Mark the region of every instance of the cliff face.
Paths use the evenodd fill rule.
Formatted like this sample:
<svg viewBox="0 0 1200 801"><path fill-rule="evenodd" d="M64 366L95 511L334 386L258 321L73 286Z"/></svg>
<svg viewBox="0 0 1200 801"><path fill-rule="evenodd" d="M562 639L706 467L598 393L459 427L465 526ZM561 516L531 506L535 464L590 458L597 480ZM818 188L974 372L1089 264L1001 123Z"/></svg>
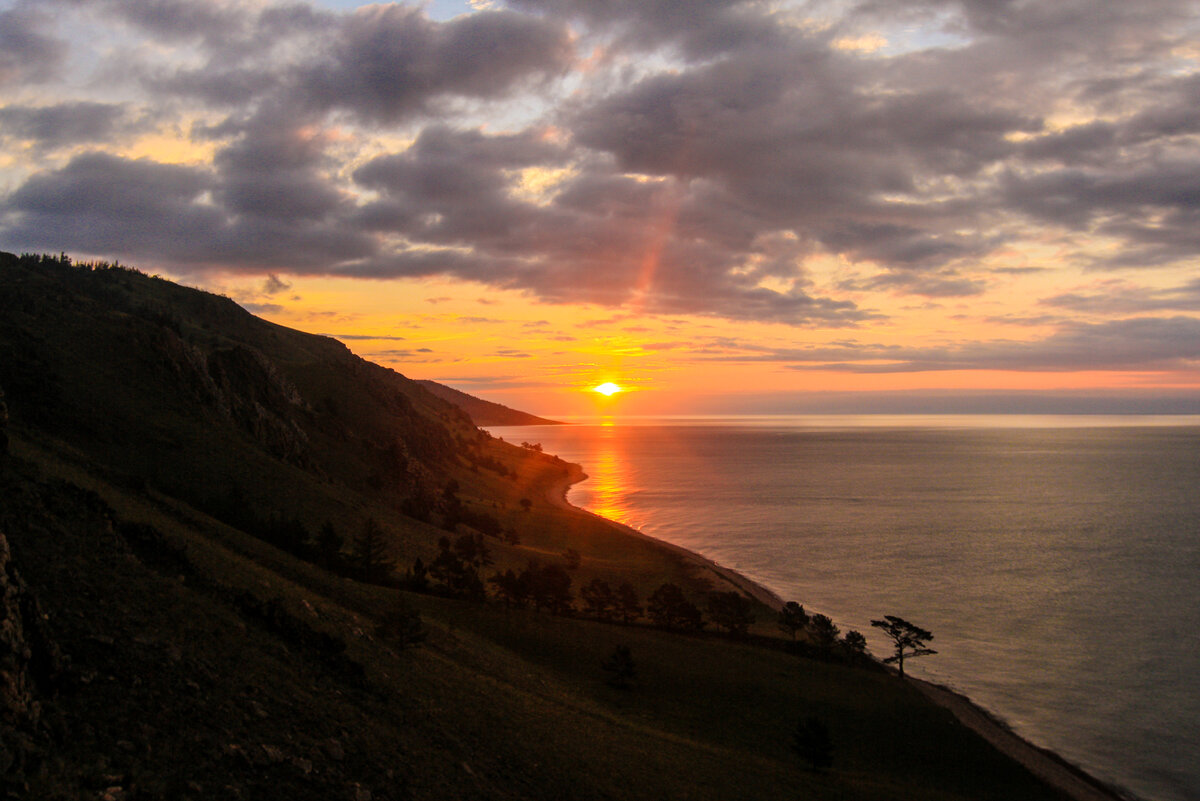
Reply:
<svg viewBox="0 0 1200 801"><path fill-rule="evenodd" d="M55 680L60 670L60 658L58 650L45 631L41 607L13 564L7 538L0 532L0 776L9 785L23 785L30 775L38 771L45 753L46 730L43 713L44 701L52 692Z"/></svg>
<svg viewBox="0 0 1200 801"><path fill-rule="evenodd" d="M14 420L67 440L92 458L170 492L217 495L227 491L219 476L233 466L253 468L253 481L266 495L290 482L269 459L303 470L316 481L358 487L371 485L399 500L416 490L413 475L430 475L435 485L447 481L483 436L465 413L394 371L364 361L336 341L283 328L254 317L226 299L122 268L81 268L66 261L0 254L0 376Z"/></svg>
<svg viewBox="0 0 1200 801"><path fill-rule="evenodd" d="M3 388L0 386L0 461L6 456L8 447L7 427L8 419L7 407L4 398Z"/></svg>

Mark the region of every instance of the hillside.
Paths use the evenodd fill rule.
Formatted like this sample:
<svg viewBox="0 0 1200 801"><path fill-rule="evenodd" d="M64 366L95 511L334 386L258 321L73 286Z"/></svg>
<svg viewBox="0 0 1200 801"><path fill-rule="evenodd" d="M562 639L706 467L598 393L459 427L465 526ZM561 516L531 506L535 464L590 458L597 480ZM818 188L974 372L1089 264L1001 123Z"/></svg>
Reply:
<svg viewBox="0 0 1200 801"><path fill-rule="evenodd" d="M265 323L223 298L121 268L0 254L0 379L8 420L0 458L0 770L10 797L49 799L796 799L1050 799L1059 797L904 682L853 650L803 629L795 644L778 636L774 612L706 562L561 504L562 491L580 470L550 455L506 444L476 429L464 413L396 372L365 362L334 341ZM654 617L651 596L672 584L703 626ZM627 584L642 606L624 624L598 588ZM812 726L824 727L832 749L828 770L813 761ZM753 617L737 626L716 600Z"/></svg>
<svg viewBox="0 0 1200 801"><path fill-rule="evenodd" d="M434 395L452 404L466 412L474 424L481 427L498 426L552 425L560 422L543 418L496 403L485 400L431 380L419 380L416 382Z"/></svg>

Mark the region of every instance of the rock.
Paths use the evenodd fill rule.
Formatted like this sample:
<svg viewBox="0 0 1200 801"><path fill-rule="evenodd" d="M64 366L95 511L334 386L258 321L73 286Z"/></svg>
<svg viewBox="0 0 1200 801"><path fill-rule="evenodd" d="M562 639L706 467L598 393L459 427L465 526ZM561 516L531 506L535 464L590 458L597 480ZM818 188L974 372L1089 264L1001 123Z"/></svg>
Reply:
<svg viewBox="0 0 1200 801"><path fill-rule="evenodd" d="M4 393L2 388L0 388L0 460L3 460L8 451L8 439L6 431L8 419L8 414L6 405L4 399Z"/></svg>
<svg viewBox="0 0 1200 801"><path fill-rule="evenodd" d="M344 749L339 741L335 739L329 739L323 745L324 751L329 758L338 761L342 761L345 757Z"/></svg>
<svg viewBox="0 0 1200 801"><path fill-rule="evenodd" d="M284 761L286 757L282 749L272 745L262 744L261 747L269 764L278 764Z"/></svg>
<svg viewBox="0 0 1200 801"><path fill-rule="evenodd" d="M62 656L44 628L45 615L13 565L7 538L0 532L0 744L0 784L21 784L27 761L41 749L38 743L46 739L49 732L43 719L44 703L52 693L61 672Z"/></svg>
<svg viewBox="0 0 1200 801"><path fill-rule="evenodd" d="M370 790L355 782L352 786L353 794L352 796L354 801L372 801L372 794Z"/></svg>

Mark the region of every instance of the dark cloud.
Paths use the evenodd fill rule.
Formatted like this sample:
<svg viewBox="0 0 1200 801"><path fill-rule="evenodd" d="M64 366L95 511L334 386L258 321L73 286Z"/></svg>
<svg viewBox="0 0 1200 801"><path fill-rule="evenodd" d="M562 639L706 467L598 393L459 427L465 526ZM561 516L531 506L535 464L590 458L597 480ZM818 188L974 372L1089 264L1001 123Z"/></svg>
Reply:
<svg viewBox="0 0 1200 801"><path fill-rule="evenodd" d="M347 208L350 201L343 191L338 190L321 168L326 167L325 141L321 135L285 119L267 117L255 121L241 137L219 151L214 160L219 179L216 196L227 211L246 218L266 218L284 223L297 223L326 219Z"/></svg>
<svg viewBox="0 0 1200 801"><path fill-rule="evenodd" d="M12 220L2 234L5 245L54 251L62 249L94 254L110 254L126 258L145 258L189 262L195 257L193 242L210 242L220 234L224 223L221 212L201 202L201 196L213 187L213 175L203 169L127 159L92 151L75 157L59 170L36 174L6 199L4 207Z"/></svg>
<svg viewBox="0 0 1200 801"><path fill-rule="evenodd" d="M644 313L701 315L802 325L851 326L879 317L869 300L847 301L850 292L941 298L974 298L1041 264L993 267L1005 248L1054 240L1071 264L1108 270L1182 264L1200 252L1200 82L1186 55L1197 22L1194 2L1153 0L1138 4L988 0L812 2L791 10L765 0L605 0L512 0L510 8L436 21L415 6L386 3L339 14L301 3L268 5L182 0L47 0L58 14L81 8L118 38L149 37L155 47L128 47L96 74L129 81L141 95L122 103L11 100L0 113L4 135L42 154L8 179L0 241L15 249L72 249L199 273L211 268L248 273L326 274L365 278L449 276L554 302L589 302ZM22 3L0 17L0 83L50 76L64 55L50 13ZM88 152L64 163L54 149L127 140L136 119L186 126L216 155L200 166L178 166ZM1129 313L1193 310L1188 293L1144 290L1124 304ZM1058 309L1101 313L1101 296L1061 294L1043 302ZM842 49L857 36L880 31L898 38L874 53ZM855 264L844 274L813 277L816 263ZM1086 245L1098 236L1114 244L1103 252Z"/></svg>
<svg viewBox="0 0 1200 801"><path fill-rule="evenodd" d="M43 29L49 26L51 18L45 10L26 4L20 4L13 8L0 11L0 86L11 84L39 83L54 77L65 60L68 50L67 44L44 33Z"/></svg>
<svg viewBox="0 0 1200 801"><path fill-rule="evenodd" d="M655 75L578 112L573 125L579 143L611 153L622 169L713 183L708 200L723 198L724 206L741 209L751 236L773 230L788 230L830 252L900 270L911 265L937 268L957 260L985 255L996 245L969 216L981 203L968 195L947 203L947 177L969 179L1014 153L1010 135L1039 130L1040 120L951 91L897 91L879 95L860 93L857 83L884 77L831 52L820 42L796 38L787 49L750 51L682 73ZM920 185L936 178L927 191ZM884 201L889 194L904 201Z"/></svg>
<svg viewBox="0 0 1200 801"><path fill-rule="evenodd" d="M218 153L215 169L163 164L144 159L132 160L92 151L75 157L62 168L35 174L4 201L8 224L0 234L0 241L11 247L55 250L62 249L172 265L183 273L214 267L236 271L326 272L343 260L361 258L377 251L376 242L344 225L338 215L348 210L339 192L321 178L318 170L321 148L295 130L274 130L262 134L273 146L261 148L262 140L251 134Z"/></svg>
<svg viewBox="0 0 1200 801"><path fill-rule="evenodd" d="M419 9L398 4L365 6L347 18L333 31L328 50L322 58L300 69L296 85L299 96L318 109L346 109L371 122L388 123L425 109L431 100L452 96L488 99L503 97L523 80L560 74L573 59L568 32L562 25L510 12L484 12L456 18L446 23L433 22Z"/></svg>
<svg viewBox="0 0 1200 801"><path fill-rule="evenodd" d="M1010 208L1038 221L1084 232L1108 235L1124 242L1127 246L1113 255L1089 257L1092 266L1103 268L1156 266L1194 257L1200 248L1200 161L1191 157L1184 159L1163 159L1126 168L1071 168L1048 172L1009 173L1003 183L1004 201Z"/></svg>
<svg viewBox="0 0 1200 801"><path fill-rule="evenodd" d="M740 319L774 319L793 322L817 321L845 324L865 317L850 303L810 297L799 283L786 293L756 286L764 274L802 280L794 251L790 255L769 239L755 242L753 226L737 235L717 227L714 233L696 223L705 217L706 190L699 186L694 194L672 182L647 182L620 175L600 163L567 178L543 204L516 196L514 172L527 167L565 163L569 151L536 131L488 137L477 131L456 132L441 126L427 128L407 152L375 158L355 172L356 181L382 196L362 210L361 223L370 229L399 232L411 240L446 249L399 252L357 267L360 275L420 275L434 270L498 286L528 290L553 301L587 301L614 305L637 302L644 311L719 314ZM730 241L745 250L731 250Z"/></svg>
<svg viewBox="0 0 1200 801"><path fill-rule="evenodd" d="M29 106L11 105L0 108L0 134L11 139L31 141L42 150L81 144L104 143L132 129L133 125L122 125L126 111L123 105L83 101L43 106Z"/></svg>

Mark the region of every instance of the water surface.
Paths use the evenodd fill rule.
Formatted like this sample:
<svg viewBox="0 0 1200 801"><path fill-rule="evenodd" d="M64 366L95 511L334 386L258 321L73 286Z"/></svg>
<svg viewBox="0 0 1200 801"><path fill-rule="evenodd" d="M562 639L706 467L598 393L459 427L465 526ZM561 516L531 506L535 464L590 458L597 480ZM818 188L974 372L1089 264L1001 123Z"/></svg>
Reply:
<svg viewBox="0 0 1200 801"><path fill-rule="evenodd" d="M1200 798L1200 491L1200 422L1197 418L1037 417L817 417L679 418L629 422L579 421L575 425L492 429L511 441L529 441L585 467L590 479L571 488L571 502L703 554L866 635L874 653L889 653L868 621L892 613L932 630L938 655L911 662L911 672L961 690L1010 724L1020 734L1147 800L1178 801Z"/></svg>

